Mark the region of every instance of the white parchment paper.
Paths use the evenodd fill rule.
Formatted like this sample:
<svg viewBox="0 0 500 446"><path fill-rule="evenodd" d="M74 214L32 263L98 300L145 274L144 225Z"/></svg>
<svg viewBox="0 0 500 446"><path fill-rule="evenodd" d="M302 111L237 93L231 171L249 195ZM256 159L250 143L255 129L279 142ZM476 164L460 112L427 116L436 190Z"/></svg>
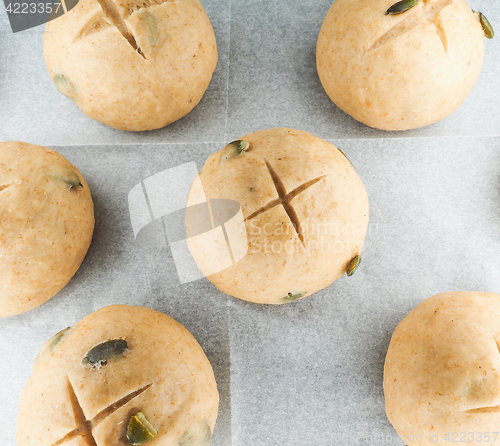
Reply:
<svg viewBox="0 0 500 446"><path fill-rule="evenodd" d="M261 0L205 0L203 4L211 20L217 38L219 62L212 81L202 101L189 115L165 128L150 132L121 132L87 118L72 101L60 94L53 85L45 66L42 51L43 26L12 34L4 7L0 9L0 140L24 140L44 145L125 144L153 142L219 142L234 139L260 129L284 126L306 130L325 138L369 138L459 136L500 136L500 45L498 39L486 40L486 55L482 72L473 90L460 109L446 119L426 128L404 132L384 132L370 128L356 121L337 108L324 92L317 75L315 53L317 37L323 20L332 2L328 0L309 2L294 0L265 1ZM493 25L500 31L500 4L495 0L473 0L470 7L484 12Z"/></svg>

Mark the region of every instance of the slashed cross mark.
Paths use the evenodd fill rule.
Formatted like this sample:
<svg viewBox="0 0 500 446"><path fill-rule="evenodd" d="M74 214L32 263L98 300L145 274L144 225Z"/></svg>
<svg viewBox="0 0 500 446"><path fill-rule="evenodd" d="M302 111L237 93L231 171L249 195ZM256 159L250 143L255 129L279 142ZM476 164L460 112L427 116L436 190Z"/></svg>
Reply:
<svg viewBox="0 0 500 446"><path fill-rule="evenodd" d="M496 405L498 406L489 406L472 409L469 409L462 412L463 413L467 414L486 413L500 413L500 405ZM493 337L498 352L500 353L500 341L496 338L498 337Z"/></svg>
<svg viewBox="0 0 500 446"><path fill-rule="evenodd" d="M448 47L448 42L445 30L441 20L440 14L443 9L452 4L455 0L423 0L423 4L421 8L414 7L415 11L410 10L408 16L387 32L380 38L373 43L373 44L365 53L369 53L403 35L425 22L433 24L442 43L445 53L447 53Z"/></svg>
<svg viewBox="0 0 500 446"><path fill-rule="evenodd" d="M481 413L500 413L500 406L495 406L491 407L485 407L474 409L467 410L462 413L464 413L468 414Z"/></svg>
<svg viewBox="0 0 500 446"><path fill-rule="evenodd" d="M297 187L289 193L287 193L285 186L275 170L266 159L265 162L279 197L253 213L244 220L247 221L252 219L265 212L279 205L282 205L293 225L299 239L304 246L305 244L301 225L297 214L291 202L296 196L326 177L326 175L311 180Z"/></svg>
<svg viewBox="0 0 500 446"><path fill-rule="evenodd" d="M78 436L82 436L87 444L90 446L98 446L96 441L91 431L101 422L113 413L144 392L154 384L151 383L125 396L101 411L93 418L89 420L87 419L75 393L74 389L68 378L67 382L70 399L77 427L51 446L58 446Z"/></svg>
<svg viewBox="0 0 500 446"><path fill-rule="evenodd" d="M11 184L3 184L5 185L0 185L0 192L1 192L11 186L13 185Z"/></svg>
<svg viewBox="0 0 500 446"><path fill-rule="evenodd" d="M89 19L75 38L74 43L93 33L97 32L104 27L109 26L114 26L128 42L136 52L137 52L146 60L146 56L139 46L135 37L127 25L126 21L133 13L142 9L146 9L153 6L160 5L168 1L176 1L174 0L146 0L141 4L132 1L128 8L119 7L114 0L97 0L103 10L95 14Z"/></svg>

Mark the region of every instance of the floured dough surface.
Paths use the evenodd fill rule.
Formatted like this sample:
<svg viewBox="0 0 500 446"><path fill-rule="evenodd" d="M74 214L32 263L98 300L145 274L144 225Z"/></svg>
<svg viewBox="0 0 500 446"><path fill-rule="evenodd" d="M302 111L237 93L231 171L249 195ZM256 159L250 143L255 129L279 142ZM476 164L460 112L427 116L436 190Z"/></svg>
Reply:
<svg viewBox="0 0 500 446"><path fill-rule="evenodd" d="M454 433L458 434L456 441L468 446L497 444L499 440L494 441L494 432L500 431L500 295L480 292L452 292L438 295L426 300L409 313L395 330L387 354L384 373L384 388L387 416L406 445L426 445L443 446L452 443ZM486 440L487 432L490 439Z"/></svg>
<svg viewBox="0 0 500 446"><path fill-rule="evenodd" d="M319 35L317 46L317 67L322 84L332 101L341 109L359 121L369 126L385 130L406 130L429 125L447 116L459 107L471 90L481 70L484 54L484 34L477 14L472 11L466 0L422 0L406 12L396 15L386 15L386 11L398 0L335 0L326 17Z"/></svg>
<svg viewBox="0 0 500 446"><path fill-rule="evenodd" d="M364 187L350 162L336 147L306 132L284 128L256 132L242 138L249 146L242 152L232 144L209 157L190 191L189 205L193 205L205 195L212 204L212 215L218 200L231 200L241 206L241 219L234 218L223 226L227 237L221 234L217 239L204 233L188 238L187 243L196 263L212 283L225 293L241 299L258 303L283 304L312 294L324 288L344 274L350 261L361 253L368 223L368 198ZM187 213L187 225L198 221L196 214L192 216ZM216 230L222 231L220 224Z"/></svg>
<svg viewBox="0 0 500 446"><path fill-rule="evenodd" d="M32 309L42 304L59 292L75 274L83 260L91 242L94 226L94 211L89 187L76 167L54 150L21 142L0 142L0 317L15 315Z"/></svg>
<svg viewBox="0 0 500 446"><path fill-rule="evenodd" d="M157 129L179 119L188 113L198 104L209 84L218 60L215 37L211 24L199 0L151 0L138 2L129 0L82 0L67 14L47 23L44 38L44 56L50 75L59 91L70 98L90 117L118 129L136 131Z"/></svg>
<svg viewBox="0 0 500 446"><path fill-rule="evenodd" d="M128 446L140 435L128 437L126 432L132 418L140 412L156 432L146 443L151 446L209 446L218 411L218 393L211 365L197 341L183 326L163 313L141 307L114 305L95 312L47 342L35 362L32 375L21 396L17 430L17 446L51 446L55 445L88 446Z"/></svg>

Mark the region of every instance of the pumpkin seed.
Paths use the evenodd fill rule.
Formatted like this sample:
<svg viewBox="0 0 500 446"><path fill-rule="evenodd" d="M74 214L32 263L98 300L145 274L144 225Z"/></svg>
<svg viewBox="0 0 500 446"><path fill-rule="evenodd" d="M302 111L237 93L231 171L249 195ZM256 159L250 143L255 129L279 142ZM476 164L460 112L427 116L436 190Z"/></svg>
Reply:
<svg viewBox="0 0 500 446"><path fill-rule="evenodd" d="M178 441L177 446L208 446L211 440L212 436L211 429L208 423L205 423L201 429L190 429L184 433Z"/></svg>
<svg viewBox="0 0 500 446"><path fill-rule="evenodd" d="M492 26L488 20L483 13L479 12L479 20L485 35L488 39L492 39L493 38L495 34Z"/></svg>
<svg viewBox="0 0 500 446"><path fill-rule="evenodd" d="M63 167L65 168L60 168L58 172L51 172L49 175L53 178L59 181L66 183L69 187L68 189L77 188L82 188L83 186L79 177L76 172L71 169L67 167Z"/></svg>
<svg viewBox="0 0 500 446"><path fill-rule="evenodd" d="M281 299L285 301L286 302L291 302L301 298L302 297L307 293L295 293L289 292L286 296Z"/></svg>
<svg viewBox="0 0 500 446"><path fill-rule="evenodd" d="M201 439L201 441L200 446L208 446L210 443L212 436L211 428L210 427L208 423L205 423L205 430L204 435Z"/></svg>
<svg viewBox="0 0 500 446"><path fill-rule="evenodd" d="M75 92L75 88L74 86L66 76L62 74L58 74L54 76L53 80L54 84L60 93L71 99L74 96Z"/></svg>
<svg viewBox="0 0 500 446"><path fill-rule="evenodd" d="M395 15L403 13L409 10L418 4L420 0L402 0L393 5L386 11L386 15Z"/></svg>
<svg viewBox="0 0 500 446"><path fill-rule="evenodd" d="M51 338L48 342L50 343L51 349L52 349L61 342L68 331L72 327L67 327L59 332Z"/></svg>
<svg viewBox="0 0 500 446"><path fill-rule="evenodd" d="M127 350L128 346L127 341L119 339L110 340L100 344L92 348L87 354L82 361L83 365L90 365L94 368L99 368L102 366L106 365L109 360L119 356L123 354Z"/></svg>
<svg viewBox="0 0 500 446"><path fill-rule="evenodd" d="M357 255L348 263L346 273L349 277L353 275L356 271L361 261L361 256L359 255Z"/></svg>
<svg viewBox="0 0 500 446"><path fill-rule="evenodd" d="M41 358L47 354L51 353L56 346L62 341L66 334L70 329L70 327L68 327L56 334L46 341L36 359L37 362L40 358Z"/></svg>
<svg viewBox="0 0 500 446"><path fill-rule="evenodd" d="M182 435L178 441L177 445L180 446L192 446L195 440L195 436L194 433L188 430Z"/></svg>
<svg viewBox="0 0 500 446"><path fill-rule="evenodd" d="M142 412L138 412L130 419L127 428L126 434L127 440L130 445L138 445L143 444L149 441L155 437L158 432L153 426L146 418Z"/></svg>
<svg viewBox="0 0 500 446"><path fill-rule="evenodd" d="M223 162L228 160L228 159L240 156L244 152L248 151L250 145L247 141L241 140L237 140L228 144L222 151L219 162Z"/></svg>

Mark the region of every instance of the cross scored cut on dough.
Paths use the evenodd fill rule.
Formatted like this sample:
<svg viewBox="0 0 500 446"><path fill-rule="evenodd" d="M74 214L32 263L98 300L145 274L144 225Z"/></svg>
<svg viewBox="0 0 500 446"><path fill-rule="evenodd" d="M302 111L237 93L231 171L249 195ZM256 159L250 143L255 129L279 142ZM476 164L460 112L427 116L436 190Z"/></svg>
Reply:
<svg viewBox="0 0 500 446"><path fill-rule="evenodd" d="M288 194L284 184L269 162L265 160L266 165L270 174L279 196L279 198L277 198L253 213L244 220L247 221L281 204L289 217L300 240L303 246L305 244L300 221L296 212L291 203L294 198L301 193L327 176L322 176L309 181L297 187Z"/></svg>
<svg viewBox="0 0 500 446"><path fill-rule="evenodd" d="M491 407L481 407L483 408L470 409L463 412L464 413L468 414L479 413L500 413L500 406L495 406Z"/></svg>
<svg viewBox="0 0 500 446"><path fill-rule="evenodd" d="M98 446L98 445L92 433L93 428L113 413L144 392L153 385L153 382L127 395L101 411L93 418L89 421L86 417L75 393L72 385L68 378L68 391L74 414L77 427L61 439L54 443L52 446L58 446L78 436L82 436L87 444L90 446Z"/></svg>
<svg viewBox="0 0 500 446"><path fill-rule="evenodd" d="M380 38L374 42L370 48L364 53L366 54L371 52L382 46L387 44L415 28L422 23L432 23L435 27L437 33L442 43L445 53L448 51L448 43L446 33L440 15L442 10L452 4L456 0L423 0L423 6L414 8L408 12L408 16L387 32Z"/></svg>
<svg viewBox="0 0 500 446"><path fill-rule="evenodd" d="M67 7L65 1L66 0L61 0L61 4L63 9L64 14L66 14L68 12Z"/></svg>
<svg viewBox="0 0 500 446"><path fill-rule="evenodd" d="M1 192L11 186L13 185L11 184L3 184L5 185L0 185L0 192Z"/></svg>
<svg viewBox="0 0 500 446"><path fill-rule="evenodd" d="M469 414L480 413L500 413L500 405L495 405L497 406L488 406L465 410L463 413ZM494 339L498 351L500 354L500 343L495 337Z"/></svg>
<svg viewBox="0 0 500 446"><path fill-rule="evenodd" d="M89 21L85 24L73 42L74 43L108 26L115 26L132 47L136 51L146 60L146 56L138 45L135 37L125 21L135 12L154 6L162 5L163 3L176 1L174 0L143 0L142 5L136 0L97 0L103 10L91 17Z"/></svg>

